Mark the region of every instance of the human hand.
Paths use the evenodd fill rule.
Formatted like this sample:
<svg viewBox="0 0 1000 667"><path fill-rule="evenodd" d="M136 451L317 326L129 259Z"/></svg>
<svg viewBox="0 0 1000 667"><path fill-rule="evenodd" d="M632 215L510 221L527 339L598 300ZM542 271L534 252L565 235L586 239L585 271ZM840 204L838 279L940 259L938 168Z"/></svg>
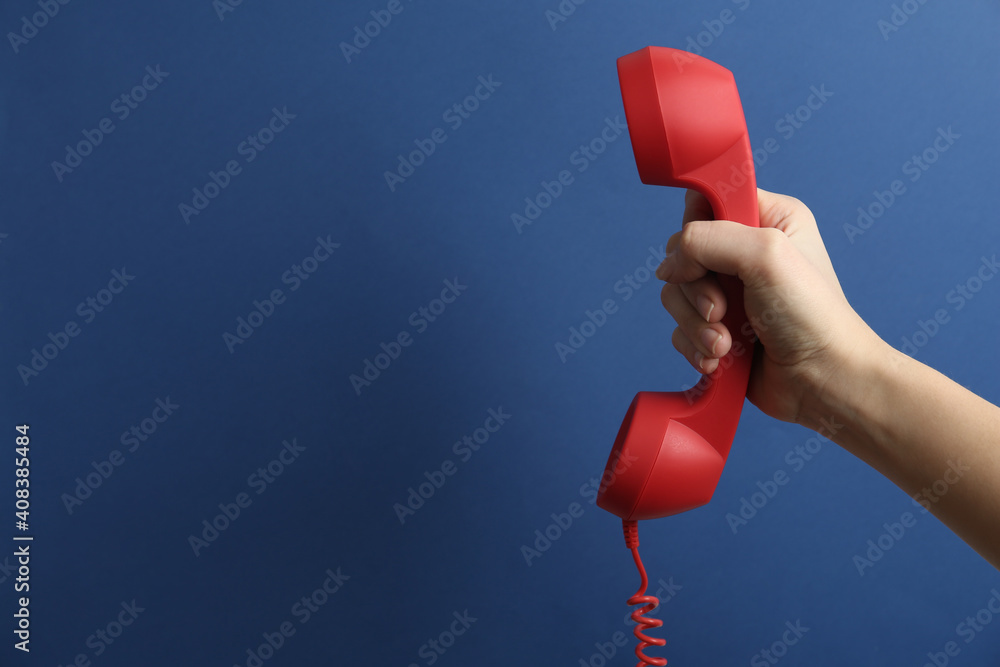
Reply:
<svg viewBox="0 0 1000 667"><path fill-rule="evenodd" d="M714 272L738 276L744 286L744 306L752 331L759 338L746 397L767 415L786 421L801 423L810 421L806 413L849 358L859 355L875 355L885 344L851 308L842 290L811 211L798 199L758 189L760 229L731 221L713 220L712 209L705 197L693 190L687 192L682 231L671 236L666 247L668 255L655 274L667 283L661 291L661 302L678 324L671 341L700 373L712 373L731 348L733 337L721 321L727 309L726 297Z"/></svg>

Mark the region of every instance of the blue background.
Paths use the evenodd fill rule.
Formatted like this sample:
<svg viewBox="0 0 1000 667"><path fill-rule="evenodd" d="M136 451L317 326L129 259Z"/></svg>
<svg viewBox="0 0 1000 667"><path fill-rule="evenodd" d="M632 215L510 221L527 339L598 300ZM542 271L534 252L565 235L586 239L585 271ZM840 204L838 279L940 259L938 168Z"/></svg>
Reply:
<svg viewBox="0 0 1000 667"><path fill-rule="evenodd" d="M649 44L694 49L735 72L754 146L774 137L780 147L758 170L759 186L799 197L813 209L850 302L881 336L898 348L941 308L951 317L914 355L995 403L1000 401L996 331L1000 281L988 282L959 310L946 296L1000 249L995 216L1000 9L994 1L908 3L897 30L879 30L895 13L891 2L587 2L552 24L557 0L489 4L412 0L349 59L342 49L387 3L248 0L222 13L208 0L165 3L68 3L25 43L0 45L0 299L4 445L13 449L16 423L31 424L31 655L13 650L13 542L1 550L3 664L68 665L81 653L95 665L241 665L285 621L295 628L266 665L383 664L601 664L618 631L630 637L608 664L634 664L626 601L638 583L617 519L590 504L586 486L601 470L624 411L637 390L680 390L698 379L669 343L673 322L659 304L659 281L650 280L628 298L614 287L679 229L683 193L640 184L624 133L581 172L572 155L623 114L614 59ZM639 527L650 579L674 584L674 594L659 612L671 665L769 664L753 656L782 638L786 621L810 628L782 660L797 665L920 665L951 640L962 649L952 665L996 664L1000 655L1000 617L967 643L956 628L1000 587L996 571L896 487L831 443L798 471L784 457L814 434L765 417L748 403L725 473L709 506ZM735 535L725 518L781 469L791 480ZM608 298L619 310L565 362L554 348ZM907 511L917 523L861 576L853 560ZM517 229L510 219L564 169L575 178L531 225ZM286 299L232 353L222 337L277 288ZM907 189L863 234L850 238L843 228L898 178ZM253 502L196 556L189 540L242 492ZM391 190L384 175L439 127L448 139ZM241 171L189 222L178 211L231 159ZM393 508L450 459L455 471L404 523ZM116 128L61 180L52 168L104 118ZM295 117L251 163L237 147L284 108ZM110 106L158 65L169 75L124 120ZM135 278L89 323L76 309L123 268ZM337 570L350 578L304 624L292 607ZM133 452L119 438L168 398L179 407ZM350 380L403 331L413 342L358 392ZM316 249L318 237L341 245L296 290L281 277ZM259 494L248 478L294 439L304 450ZM904 163L932 145L940 127L961 137L913 182ZM124 460L83 502L67 508L67 495L117 449ZM457 129L442 116L490 76L500 84ZM72 321L81 329L36 376L17 371ZM491 408L511 415L467 461L452 446L484 425ZM440 295L447 279L467 287L424 331L409 318ZM144 610L110 646L88 639L133 600ZM523 553L574 502L583 512L536 558ZM17 32L40 5L12 0L0 8L0 30ZM465 611L476 620L442 655L425 646ZM814 85L833 95L791 134L782 120L805 104ZM13 536L13 460L3 457L0 497Z"/></svg>

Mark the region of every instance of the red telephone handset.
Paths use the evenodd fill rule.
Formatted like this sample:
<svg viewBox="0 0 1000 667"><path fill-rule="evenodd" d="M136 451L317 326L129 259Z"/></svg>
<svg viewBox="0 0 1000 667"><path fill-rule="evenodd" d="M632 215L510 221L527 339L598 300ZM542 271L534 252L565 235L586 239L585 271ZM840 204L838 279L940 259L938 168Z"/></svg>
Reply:
<svg viewBox="0 0 1000 667"><path fill-rule="evenodd" d="M716 370L688 392L639 392L634 398L620 428L601 481L596 504L622 519L626 546L630 548L641 577L640 589L629 599L638 643L635 652L640 665L666 665L668 660L644 654L646 646L664 647L666 640L649 637L643 631L661 626L664 621L647 616L660 602L645 592L649 581L638 553L637 521L673 515L706 504L713 495L730 450L745 399L752 362L754 340L744 312L742 284L735 277L719 275L728 307L722 320L733 337L733 345ZM689 188L702 192L711 205L715 217L759 227L757 195L753 158L739 94L731 71L702 57L670 48L648 47L617 59L618 71L628 128L642 183Z"/></svg>
<svg viewBox="0 0 1000 667"><path fill-rule="evenodd" d="M639 392L632 401L618 433L602 479L596 504L627 522L669 516L706 504L711 499L729 454L745 398L753 356L754 340L744 312L742 284L735 277L718 275L727 299L727 311L722 320L732 335L734 345L715 371L688 392ZM743 110L732 72L708 59L675 49L651 46L619 58L617 64L628 129L642 183L695 189L708 198L716 219L728 219L759 228L757 193L753 159Z"/></svg>

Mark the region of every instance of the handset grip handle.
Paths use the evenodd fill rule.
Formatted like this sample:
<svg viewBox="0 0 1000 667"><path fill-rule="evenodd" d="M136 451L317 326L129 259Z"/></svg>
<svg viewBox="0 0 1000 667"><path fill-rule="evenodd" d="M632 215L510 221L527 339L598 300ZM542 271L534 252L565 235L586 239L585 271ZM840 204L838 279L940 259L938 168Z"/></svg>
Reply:
<svg viewBox="0 0 1000 667"><path fill-rule="evenodd" d="M731 334L732 346L729 352L722 358L716 371L703 377L696 386L687 392L694 400L692 413L677 419L700 434L712 434L708 439L723 459L727 458L736 431L748 385L752 366L755 335L745 312L743 283L736 277L718 273L717 277L726 297L726 312L721 321ZM726 153L689 175L687 186L703 194L711 205L715 219L731 220L755 228L759 227L759 210L753 157L748 136L744 134Z"/></svg>

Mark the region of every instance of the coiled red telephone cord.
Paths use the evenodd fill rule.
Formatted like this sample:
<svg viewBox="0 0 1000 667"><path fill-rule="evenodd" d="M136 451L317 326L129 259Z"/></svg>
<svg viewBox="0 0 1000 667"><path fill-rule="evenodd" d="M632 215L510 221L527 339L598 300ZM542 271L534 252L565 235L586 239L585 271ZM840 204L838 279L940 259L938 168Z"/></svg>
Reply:
<svg viewBox="0 0 1000 667"><path fill-rule="evenodd" d="M627 547L631 550L635 562L641 577L641 584L637 592L628 601L629 606L645 605L632 611L631 618L637 624L633 631L639 642L635 650L639 661L635 667L642 667L646 665L661 667L667 664L667 659L647 656L643 650L649 646L665 646L667 640L660 638L652 638L642 632L647 629L663 626L663 620L643 616L659 606L659 599L655 596L645 594L648 584L648 577L638 552L639 541L636 521L623 520L623 530Z"/></svg>

